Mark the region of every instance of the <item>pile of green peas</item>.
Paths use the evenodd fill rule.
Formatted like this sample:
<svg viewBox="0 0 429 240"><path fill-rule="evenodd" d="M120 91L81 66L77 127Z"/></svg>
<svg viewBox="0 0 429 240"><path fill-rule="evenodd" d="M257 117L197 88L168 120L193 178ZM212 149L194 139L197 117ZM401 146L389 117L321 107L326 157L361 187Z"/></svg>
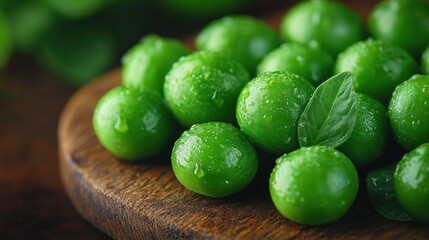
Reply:
<svg viewBox="0 0 429 240"><path fill-rule="evenodd" d="M381 159L391 135L404 150L409 151L397 165L395 175L395 188L399 202L412 217L421 222L429 222L429 81L429 59L429 4L423 1L387 0L376 5L369 17L369 38L366 34L365 25L358 15L339 2L320 0L299 3L284 14L280 30L280 38L274 29L253 17L233 15L216 20L205 26L196 39L196 51L192 52L178 41L154 35L146 36L123 57L122 85L104 95L94 110L93 123L95 132L102 145L113 154L127 161L136 161L148 158L166 149L179 123L185 130L175 143L171 155L172 168L178 180L188 189L199 194L216 198L234 194L245 188L255 177L259 164L257 149L279 156L268 183L273 203L281 214L292 221L308 225L322 225L336 221L346 213L356 198L359 182L357 169L374 166ZM306 105L318 86L332 76L344 72L353 74L357 105L356 122L350 137L337 148L319 145L300 147L297 131L297 123Z"/></svg>

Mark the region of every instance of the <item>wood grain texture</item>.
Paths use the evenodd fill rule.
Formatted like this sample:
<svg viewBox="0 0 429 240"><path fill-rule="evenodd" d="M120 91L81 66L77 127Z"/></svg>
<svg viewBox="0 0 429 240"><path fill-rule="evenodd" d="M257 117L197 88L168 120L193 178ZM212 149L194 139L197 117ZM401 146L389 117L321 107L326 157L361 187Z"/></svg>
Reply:
<svg viewBox="0 0 429 240"><path fill-rule="evenodd" d="M365 192L362 187L355 203L347 214L339 221L329 225L320 227L310 227L292 223L281 216L274 207L270 199L268 189L268 180L269 174L274 165L274 156L262 156L260 169L255 179L249 187L234 196L220 199L212 199L195 194L186 189L176 180L171 168L169 158L171 147L162 154L145 162L134 164L121 161L107 152L99 143L92 129L92 113L96 103L103 94L121 82L119 68L82 89L71 98L62 115L59 128L60 152L60 167L62 179L67 192L77 210L90 222L113 238L122 239L307 239L311 238L324 239L397 239L401 238L418 239L429 239L429 230L427 226L414 223L404 223L385 220L376 213L371 206ZM278 26L279 14L269 19L270 23ZM362 10L362 15L366 16L367 11Z"/></svg>
<svg viewBox="0 0 429 240"><path fill-rule="evenodd" d="M397 239L403 236L425 239L429 238L429 230L426 226L413 223L402 223L385 220L376 214L370 205L365 193L361 192L355 204L342 220L331 225L320 227L308 227L292 223L278 214L270 200L268 190L268 179L273 160L271 156L263 157L260 170L254 182L241 193L224 199L213 199L200 196L185 189L175 178L169 163L169 148L164 154L149 161L137 164L126 163L112 156L100 145L94 134L91 123L92 112L96 103L103 93L120 83L120 72L117 70L88 86L73 96L62 115L59 133L61 162L60 160L61 173L66 190L75 206L82 215L97 227L116 239L140 239L144 238L175 239L191 238L200 239L260 239L319 238L330 239L334 238L345 239Z"/></svg>
<svg viewBox="0 0 429 240"><path fill-rule="evenodd" d="M268 193L268 177L273 165L272 156L264 156L261 160L261 168L256 178L250 186L240 193L230 197L221 199L213 199L197 195L184 188L175 178L170 166L169 151L148 161L136 164L126 163L112 156L100 145L93 131L91 123L92 112L97 101L105 92L120 83L120 70L116 70L78 92L70 101L66 107L61 118L59 131L61 160L60 165L61 173L65 187L73 203L80 213L97 227L116 239L140 239L144 238L175 239L191 238L200 239L286 239L296 238L303 239L313 238L332 239L397 239L404 236L411 239L429 239L429 230L426 226L414 223L403 223L385 220L373 210L365 193L361 191L351 210L338 222L323 227L308 227L293 223L285 219L275 210Z"/></svg>

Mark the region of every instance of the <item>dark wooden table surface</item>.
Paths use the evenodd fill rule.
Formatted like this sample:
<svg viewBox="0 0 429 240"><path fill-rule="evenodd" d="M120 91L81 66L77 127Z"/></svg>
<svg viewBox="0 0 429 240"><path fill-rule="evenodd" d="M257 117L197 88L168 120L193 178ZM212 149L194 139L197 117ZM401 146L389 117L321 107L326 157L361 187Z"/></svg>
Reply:
<svg viewBox="0 0 429 240"><path fill-rule="evenodd" d="M81 217L73 207L64 190L59 177L58 160L57 126L60 114L67 100L77 89L61 81L44 70L34 60L21 56L14 56L6 67L0 71L0 239L109 239ZM363 12L368 12L368 6L372 6L376 1L367 0L365 1L347 1L349 5L356 10ZM360 4L366 5L363 9Z"/></svg>
<svg viewBox="0 0 429 240"><path fill-rule="evenodd" d="M105 235L89 224L75 211L63 189L58 170L57 131L58 119L64 105L75 89L50 75L33 61L22 57L14 57L7 67L0 72L0 89L3 91L0 96L0 239L74 239L77 235L81 239L109 239Z"/></svg>

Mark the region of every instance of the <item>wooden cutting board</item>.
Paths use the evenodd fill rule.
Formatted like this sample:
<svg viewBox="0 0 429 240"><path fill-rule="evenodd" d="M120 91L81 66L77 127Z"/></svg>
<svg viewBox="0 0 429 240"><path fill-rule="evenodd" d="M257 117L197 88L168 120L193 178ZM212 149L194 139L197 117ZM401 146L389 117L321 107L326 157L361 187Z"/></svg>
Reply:
<svg viewBox="0 0 429 240"><path fill-rule="evenodd" d="M200 196L184 188L176 179L171 169L169 155L171 151L171 145L164 153L144 162L133 164L122 161L108 153L99 143L92 128L92 113L97 102L104 93L120 84L120 69L109 73L83 88L70 99L61 116L59 128L60 169L65 188L72 202L81 215L103 232L116 239L292 239L307 239L311 238L324 239L396 239L400 238L417 239L429 239L429 230L427 226L415 223L404 223L385 220L374 211L367 197L366 190L362 187L355 203L347 214L340 220L327 226L311 227L292 223L281 216L274 207L270 199L268 187L268 177L274 165L275 156L263 156L261 160L261 168L252 184L243 191L231 197L216 199ZM269 23L277 27L282 12L268 18ZM368 11L356 9L365 17Z"/></svg>

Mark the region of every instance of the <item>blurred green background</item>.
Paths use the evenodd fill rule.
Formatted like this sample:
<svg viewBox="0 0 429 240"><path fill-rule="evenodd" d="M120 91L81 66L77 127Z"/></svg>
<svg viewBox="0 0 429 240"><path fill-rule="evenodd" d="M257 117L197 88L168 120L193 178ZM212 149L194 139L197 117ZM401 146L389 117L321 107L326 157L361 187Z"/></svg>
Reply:
<svg viewBox="0 0 429 240"><path fill-rule="evenodd" d="M25 55L36 59L38 63L59 78L79 87L110 69L118 65L123 54L146 34L154 33L169 37L181 37L200 28L209 21L220 16L231 13L245 13L258 14L275 8L291 1L259 0L160 0L156 1L146 0L0 0L0 68L4 67L13 54Z"/></svg>

